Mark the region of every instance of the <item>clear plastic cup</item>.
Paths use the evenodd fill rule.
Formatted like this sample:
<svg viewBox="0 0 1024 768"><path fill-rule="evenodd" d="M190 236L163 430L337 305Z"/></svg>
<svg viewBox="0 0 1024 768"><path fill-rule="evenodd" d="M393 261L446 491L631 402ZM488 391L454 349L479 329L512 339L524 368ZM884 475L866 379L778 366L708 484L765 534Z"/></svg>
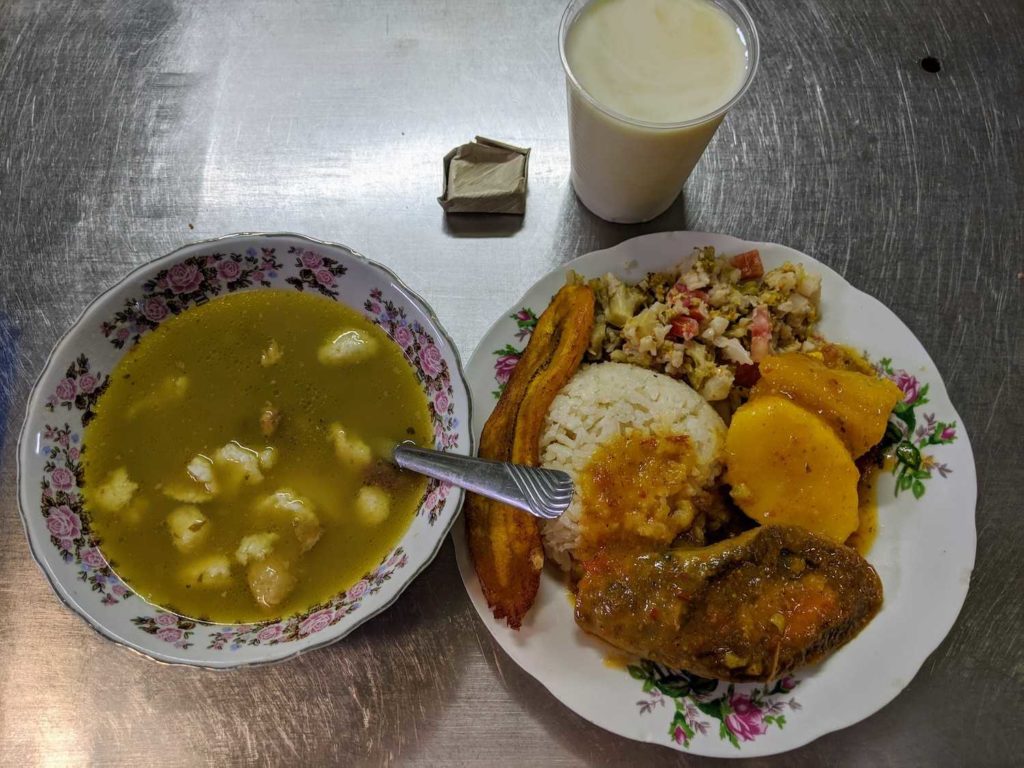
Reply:
<svg viewBox="0 0 1024 768"><path fill-rule="evenodd" d="M562 17L559 33L561 59L566 72L572 184L580 201L597 216L612 222L629 223L649 221L668 209L681 192L683 186L729 109L743 97L758 69L759 43L755 25L746 8L737 0L706 0L727 14L735 23L746 46L746 68L744 80L735 94L714 111L694 119L673 123L652 123L622 115L598 102L580 85L573 73L566 54L566 40L573 23L591 0L571 0Z"/></svg>

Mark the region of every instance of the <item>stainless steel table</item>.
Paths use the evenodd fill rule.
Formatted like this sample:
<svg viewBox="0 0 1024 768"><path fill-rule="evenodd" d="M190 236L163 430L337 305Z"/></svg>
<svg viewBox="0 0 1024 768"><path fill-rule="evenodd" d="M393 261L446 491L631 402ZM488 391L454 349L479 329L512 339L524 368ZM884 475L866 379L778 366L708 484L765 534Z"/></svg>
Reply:
<svg viewBox="0 0 1024 768"><path fill-rule="evenodd" d="M466 358L493 318L541 274L573 256L651 231L693 228L785 243L816 256L898 311L936 360L972 438L979 470L978 564L961 620L910 686L881 713L777 761L786 765L1008 765L1021 759L1024 688L1024 518L1021 501L1024 372L1023 6L1020 0L750 1L763 37L763 68L744 103L729 117L675 207L649 225L620 227L597 220L577 203L569 186L564 98L556 35L562 0L333 1L229 0L3 0L0 11L0 764L386 763L548 765L685 763L697 760L608 735L565 709L496 648L463 593L450 543L395 607L341 643L279 666L222 674L159 666L103 640L57 602L29 555L16 509L15 444L27 392L51 345L93 295L132 268L185 242L241 230L291 230L346 243L393 267L433 304ZM533 147L528 212L523 219L445 218L437 204L442 154L478 133ZM928 55L938 60L938 73L921 66Z"/></svg>

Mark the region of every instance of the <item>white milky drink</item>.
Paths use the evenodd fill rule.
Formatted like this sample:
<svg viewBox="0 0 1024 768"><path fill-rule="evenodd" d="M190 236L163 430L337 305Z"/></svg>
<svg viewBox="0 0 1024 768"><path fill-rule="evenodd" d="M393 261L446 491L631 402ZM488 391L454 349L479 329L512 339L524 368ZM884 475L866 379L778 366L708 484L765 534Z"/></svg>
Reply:
<svg viewBox="0 0 1024 768"><path fill-rule="evenodd" d="M567 75L572 182L579 199L596 215L614 222L640 222L655 218L672 204L727 111L742 94L755 72L758 51L754 26L744 8L735 0L574 0L566 11L561 30L562 53Z"/></svg>

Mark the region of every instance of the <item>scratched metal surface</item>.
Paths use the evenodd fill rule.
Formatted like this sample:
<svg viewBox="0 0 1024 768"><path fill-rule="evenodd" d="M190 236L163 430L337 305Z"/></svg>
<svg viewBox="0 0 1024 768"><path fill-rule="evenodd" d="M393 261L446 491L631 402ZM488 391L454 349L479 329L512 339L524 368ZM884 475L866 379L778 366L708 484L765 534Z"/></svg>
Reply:
<svg viewBox="0 0 1024 768"><path fill-rule="evenodd" d="M262 762L376 764L691 764L667 749L619 740L573 715L501 654L477 620L460 584L450 544L394 608L340 644L279 666L224 675L161 667L105 642L59 604L30 559L16 511L14 445L27 392L51 345L93 295L132 267L188 241L240 230L292 230L344 242L390 265L431 302L466 356L501 309L546 270L578 254L651 230L700 229L781 242L813 254L898 311L934 357L972 436L980 474L978 565L967 604L953 632L894 703L856 727L828 736L778 762L787 765L1004 765L1016 761L1022 748L1024 543L1020 435L1024 434L1024 278L1022 130L1024 6L1017 0L752 1L764 48L763 68L746 101L729 117L677 205L649 225L625 227L599 222L577 204L567 183L567 139L555 32L561 0L414 2L107 0L6 0L0 4L0 651L0 764ZM478 132L533 147L528 212L522 221L444 220L436 201L442 154ZM928 74L919 63L928 54L941 60L941 72Z"/></svg>

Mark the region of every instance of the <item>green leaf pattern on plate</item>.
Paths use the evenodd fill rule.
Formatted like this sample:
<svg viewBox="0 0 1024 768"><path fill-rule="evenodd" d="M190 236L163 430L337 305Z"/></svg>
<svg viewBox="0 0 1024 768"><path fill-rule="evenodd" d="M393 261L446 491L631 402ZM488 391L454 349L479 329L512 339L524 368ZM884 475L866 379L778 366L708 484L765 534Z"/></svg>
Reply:
<svg viewBox="0 0 1024 768"><path fill-rule="evenodd" d="M718 721L718 737L739 749L743 741L753 741L773 727L782 730L786 723L786 711L797 711L802 707L790 694L799 683L793 677L786 677L772 683L739 691L736 686L697 676L684 671L674 671L652 661L643 660L626 668L630 676L643 682L642 687L648 698L635 702L641 714L649 714L671 702L674 709L667 731L670 739L683 747L689 747L692 739L712 732L714 719Z"/></svg>
<svg viewBox="0 0 1024 768"><path fill-rule="evenodd" d="M895 495L909 490L916 499L922 498L926 490L925 482L932 479L935 472L944 479L954 471L947 465L938 461L933 453L923 449L950 444L957 439L957 422L939 421L934 413L917 412L928 403L929 385L903 369L894 369L890 358L884 358L875 366L879 373L894 382L903 393L903 398L893 409L887 429L881 444L883 451L893 457L892 473L896 476Z"/></svg>
<svg viewBox="0 0 1024 768"><path fill-rule="evenodd" d="M511 344L508 344L492 353L497 356L494 368L497 387L492 393L495 400L499 398L525 347L520 348ZM508 317L516 322L518 329L514 337L521 342L527 342L537 324L537 316L531 308L523 307Z"/></svg>

